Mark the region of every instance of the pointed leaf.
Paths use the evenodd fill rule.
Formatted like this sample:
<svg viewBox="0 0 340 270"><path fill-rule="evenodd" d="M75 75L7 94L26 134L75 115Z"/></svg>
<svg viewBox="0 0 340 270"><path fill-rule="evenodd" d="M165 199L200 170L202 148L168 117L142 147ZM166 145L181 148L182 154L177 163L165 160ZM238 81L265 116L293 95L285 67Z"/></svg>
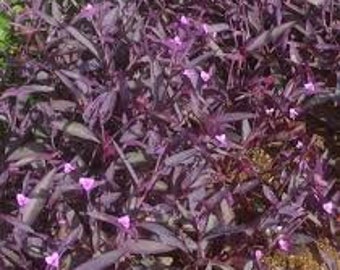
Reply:
<svg viewBox="0 0 340 270"><path fill-rule="evenodd" d="M83 35L76 29L75 28L71 26L67 26L66 29L71 35L83 45L87 48L99 59L99 54L97 50L93 44Z"/></svg>
<svg viewBox="0 0 340 270"><path fill-rule="evenodd" d="M167 228L159 224L150 222L145 222L138 225L138 227L140 227L150 231L153 232L159 236L162 243L166 244L170 246L176 247L184 251L186 251L187 250L183 242L176 237L174 233Z"/></svg>
<svg viewBox="0 0 340 270"><path fill-rule="evenodd" d="M246 48L247 51L250 52L254 51L266 45L270 42L274 42L281 36L288 31L291 27L295 25L296 23L295 21L291 21L280 25L270 30L265 31L261 34L250 41Z"/></svg>
<svg viewBox="0 0 340 270"><path fill-rule="evenodd" d="M230 30L230 26L228 24L224 23L215 23L217 24L207 25L207 29L208 33L216 33Z"/></svg>
<svg viewBox="0 0 340 270"><path fill-rule="evenodd" d="M1 219L11 224L17 229L23 230L24 231L28 233L35 234L35 232L30 226L11 216L3 214L0 213L0 219Z"/></svg>
<svg viewBox="0 0 340 270"><path fill-rule="evenodd" d="M84 263L76 268L74 269L77 270L94 270L92 269L102 270L106 269L116 263L126 252L126 251L122 249L117 249L119 250L114 250L103 254Z"/></svg>
<svg viewBox="0 0 340 270"><path fill-rule="evenodd" d="M54 87L42 85L35 85L31 84L33 85L28 85L22 86L18 88L10 88L8 89L2 94L1 99L3 99L9 97L14 97L24 95L28 95L34 93L47 93L52 92L54 91Z"/></svg>
<svg viewBox="0 0 340 270"><path fill-rule="evenodd" d="M279 201L270 187L266 185L264 185L262 186L263 192L265 196L271 203L275 205L279 203Z"/></svg>
<svg viewBox="0 0 340 270"><path fill-rule="evenodd" d="M261 182L257 179L249 181L248 181L241 184L237 185L233 192L235 194L244 194L256 188L260 183Z"/></svg>
<svg viewBox="0 0 340 270"><path fill-rule="evenodd" d="M39 143L31 142L33 143L29 143L24 146L18 148L7 157L7 161L10 162L19 160L27 158L35 158L40 156L44 154L48 154L49 152L47 148L43 144Z"/></svg>
<svg viewBox="0 0 340 270"><path fill-rule="evenodd" d="M232 122L240 121L242 120L255 118L256 116L256 114L250 113L239 112L235 112L233 113L228 113L223 116L223 120L225 123Z"/></svg>
<svg viewBox="0 0 340 270"><path fill-rule="evenodd" d="M77 122L67 122L67 120L63 120L59 121L53 121L52 125L59 130L60 130L72 136L91 141L98 143L100 143L99 139L95 136L91 130L82 124Z"/></svg>
<svg viewBox="0 0 340 270"><path fill-rule="evenodd" d="M179 153L177 153L165 159L165 161L164 161L167 166L175 166L179 164L190 163L192 163L195 158L195 155L197 155L199 151L193 148L191 149L185 150Z"/></svg>
<svg viewBox="0 0 340 270"><path fill-rule="evenodd" d="M231 235L244 233L246 231L246 227L243 225L234 226L228 225L219 225L215 227L212 230L208 231L204 237L205 240L209 240L222 236L231 236Z"/></svg>
<svg viewBox="0 0 340 270"><path fill-rule="evenodd" d="M132 240L129 240L126 242L127 250L133 254L147 255L150 254L156 254L168 252L173 250L177 248L162 243L150 240L144 240L140 239L136 241Z"/></svg>
<svg viewBox="0 0 340 270"><path fill-rule="evenodd" d="M27 224L32 225L44 207L48 197L47 197L49 190L48 190L51 185L54 178L55 172L56 174L56 169L54 168L44 176L40 182L36 185L34 189L30 195L30 199L28 203L23 209L22 221Z"/></svg>

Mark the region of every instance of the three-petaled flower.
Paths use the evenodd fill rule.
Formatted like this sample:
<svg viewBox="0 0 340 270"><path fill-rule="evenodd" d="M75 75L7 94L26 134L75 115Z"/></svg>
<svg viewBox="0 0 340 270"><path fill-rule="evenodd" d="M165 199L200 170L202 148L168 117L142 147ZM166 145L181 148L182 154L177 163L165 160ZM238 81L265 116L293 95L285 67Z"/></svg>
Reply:
<svg viewBox="0 0 340 270"><path fill-rule="evenodd" d="M295 108L290 108L289 111L289 117L294 120L296 119L296 118L299 114Z"/></svg>
<svg viewBox="0 0 340 270"><path fill-rule="evenodd" d="M65 163L64 166L63 171L64 169L64 173L68 174L75 170L76 169L73 165L69 163Z"/></svg>
<svg viewBox="0 0 340 270"><path fill-rule="evenodd" d="M223 145L227 145L227 139L225 134L219 134L221 135L216 135L215 138L219 143Z"/></svg>
<svg viewBox="0 0 340 270"><path fill-rule="evenodd" d="M91 4L87 4L84 8L85 11L91 11L93 9L93 5Z"/></svg>
<svg viewBox="0 0 340 270"><path fill-rule="evenodd" d="M309 83L304 84L304 87L307 92L311 93L315 92L315 87L313 83L311 82L307 82Z"/></svg>
<svg viewBox="0 0 340 270"><path fill-rule="evenodd" d="M274 112L275 111L274 108L268 108L270 109L265 109L265 112L266 114L271 116Z"/></svg>
<svg viewBox="0 0 340 270"><path fill-rule="evenodd" d="M191 69L186 69L183 71L183 75L187 76L189 79L193 79L193 76L197 75L196 74L195 70Z"/></svg>
<svg viewBox="0 0 340 270"><path fill-rule="evenodd" d="M211 76L209 72L205 72L203 69L200 73L200 75L201 79L205 82L210 81L208 80L212 77Z"/></svg>
<svg viewBox="0 0 340 270"><path fill-rule="evenodd" d="M183 15L182 15L180 19L181 24L186 25L190 24L189 23L188 19Z"/></svg>
<svg viewBox="0 0 340 270"><path fill-rule="evenodd" d="M130 227L130 219L129 215L124 215L126 216L123 216L119 218L118 219L118 223L124 227L125 229L129 229Z"/></svg>
<svg viewBox="0 0 340 270"><path fill-rule="evenodd" d="M258 250L255 251L255 258L258 262L259 261L262 259L263 255L264 255L262 251L258 249Z"/></svg>
<svg viewBox="0 0 340 270"><path fill-rule="evenodd" d="M93 178L81 177L79 180L79 184L81 185L84 190L88 192L92 190L94 186L95 180Z"/></svg>
<svg viewBox="0 0 340 270"><path fill-rule="evenodd" d="M28 203L30 199L23 194L21 193L20 193L16 195L16 199L17 203L20 207L23 207L28 204Z"/></svg>
<svg viewBox="0 0 340 270"><path fill-rule="evenodd" d="M298 149L302 149L303 147L303 143L300 141L298 141L296 145L297 150Z"/></svg>
<svg viewBox="0 0 340 270"><path fill-rule="evenodd" d="M289 242L284 236L280 236L278 241L278 245L281 250L284 251L289 251L290 247L290 243Z"/></svg>
<svg viewBox="0 0 340 270"><path fill-rule="evenodd" d="M332 201L330 201L328 202L323 204L322 206L325 212L329 213L327 214L332 214L334 209L334 205Z"/></svg>
<svg viewBox="0 0 340 270"><path fill-rule="evenodd" d="M58 253L57 252L53 252L52 254L46 257L45 256L45 261L48 265L58 268L59 264L60 257Z"/></svg>
<svg viewBox="0 0 340 270"><path fill-rule="evenodd" d="M176 44L174 45L181 46L183 44L179 36L175 36L173 40L173 42Z"/></svg>

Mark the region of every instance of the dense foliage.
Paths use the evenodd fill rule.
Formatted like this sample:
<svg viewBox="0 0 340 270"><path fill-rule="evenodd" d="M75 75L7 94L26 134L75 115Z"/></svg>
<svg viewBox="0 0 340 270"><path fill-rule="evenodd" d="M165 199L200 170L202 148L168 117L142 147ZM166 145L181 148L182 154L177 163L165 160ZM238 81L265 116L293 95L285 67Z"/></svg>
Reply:
<svg viewBox="0 0 340 270"><path fill-rule="evenodd" d="M21 41L15 55L9 58L0 89L0 267L6 269L290 269L339 269L340 207L337 132L340 128L337 122L340 81L340 5L331 0L284 1L243 0L157 0L113 1L26 0L19 12L11 12L11 5L4 5L12 18L11 27ZM297 261L299 252L309 260Z"/></svg>

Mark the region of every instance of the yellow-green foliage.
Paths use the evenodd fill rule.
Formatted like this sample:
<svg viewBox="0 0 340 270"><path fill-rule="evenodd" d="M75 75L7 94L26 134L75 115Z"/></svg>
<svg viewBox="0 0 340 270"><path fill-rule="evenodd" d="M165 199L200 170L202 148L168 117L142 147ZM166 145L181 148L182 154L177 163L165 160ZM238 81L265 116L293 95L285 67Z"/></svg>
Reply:
<svg viewBox="0 0 340 270"><path fill-rule="evenodd" d="M9 16L8 12L0 12L0 68L4 68L5 66L5 56L13 52L16 46L16 40L11 28L11 24L10 23L11 19ZM23 6L22 2L18 1L10 1L11 11L12 14L15 14L21 12L23 8Z"/></svg>

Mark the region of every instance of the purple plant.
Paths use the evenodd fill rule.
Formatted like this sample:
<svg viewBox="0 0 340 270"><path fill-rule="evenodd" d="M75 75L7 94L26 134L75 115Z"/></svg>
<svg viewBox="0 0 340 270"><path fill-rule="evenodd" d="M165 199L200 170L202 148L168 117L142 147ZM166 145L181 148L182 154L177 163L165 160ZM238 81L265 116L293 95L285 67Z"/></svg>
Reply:
<svg viewBox="0 0 340 270"><path fill-rule="evenodd" d="M0 82L0 219L2 227L0 257L0 269L31 269L60 268L81 270L146 268L175 269L239 269L264 268L267 257L276 252L290 254L303 245L312 246L320 236L329 238L334 248L339 248L335 237L339 232L339 176L331 154L336 145L334 135L340 127L331 117L315 116L315 109L333 108L337 112L339 80L339 28L335 17L340 11L336 1L181 1L89 1L28 0L23 2L23 10L12 18L13 30L21 41L20 47L4 72L9 79ZM318 125L327 127L327 135L319 137Z"/></svg>

